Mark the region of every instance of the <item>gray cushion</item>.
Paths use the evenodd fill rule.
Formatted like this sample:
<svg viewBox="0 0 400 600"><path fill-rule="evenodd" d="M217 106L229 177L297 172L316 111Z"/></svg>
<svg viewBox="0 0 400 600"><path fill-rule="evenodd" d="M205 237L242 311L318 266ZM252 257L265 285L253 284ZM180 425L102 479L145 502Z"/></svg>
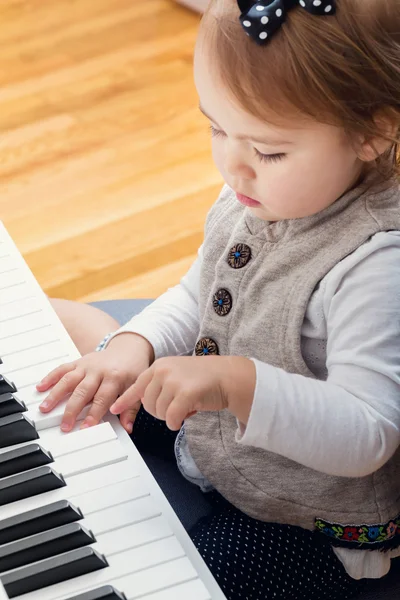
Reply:
<svg viewBox="0 0 400 600"><path fill-rule="evenodd" d="M175 511L187 529L195 523L197 519L207 513L207 505L199 489L186 481L180 474L175 466L159 457L144 455L143 457ZM376 581L371 580L368 586L368 591L361 596L359 600L400 600L400 559L395 559L391 571L385 578ZM151 300L115 300L111 301L95 302L92 304L110 314L122 325L132 317L142 311L144 307L151 303Z"/></svg>

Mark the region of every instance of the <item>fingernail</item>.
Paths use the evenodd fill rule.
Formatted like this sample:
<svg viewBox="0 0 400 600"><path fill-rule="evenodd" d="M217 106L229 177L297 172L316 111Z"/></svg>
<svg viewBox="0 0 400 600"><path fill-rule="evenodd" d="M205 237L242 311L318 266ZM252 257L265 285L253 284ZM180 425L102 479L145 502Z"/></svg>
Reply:
<svg viewBox="0 0 400 600"><path fill-rule="evenodd" d="M69 431L72 427L70 424L66 423L61 423L61 430L65 432Z"/></svg>
<svg viewBox="0 0 400 600"><path fill-rule="evenodd" d="M131 422L129 422L126 427L126 431L130 434L132 434L133 428L133 423Z"/></svg>
<svg viewBox="0 0 400 600"><path fill-rule="evenodd" d="M118 410L114 410L116 409L116 403L112 404L114 405L111 405L110 409L109 409L112 414L118 414Z"/></svg>
<svg viewBox="0 0 400 600"><path fill-rule="evenodd" d="M45 401L43 401L40 405L39 409L40 408L43 409L47 409L49 406L49 402Z"/></svg>
<svg viewBox="0 0 400 600"><path fill-rule="evenodd" d="M90 427L95 425L96 423L93 417L89 416L82 422L82 423L80 428L82 429Z"/></svg>

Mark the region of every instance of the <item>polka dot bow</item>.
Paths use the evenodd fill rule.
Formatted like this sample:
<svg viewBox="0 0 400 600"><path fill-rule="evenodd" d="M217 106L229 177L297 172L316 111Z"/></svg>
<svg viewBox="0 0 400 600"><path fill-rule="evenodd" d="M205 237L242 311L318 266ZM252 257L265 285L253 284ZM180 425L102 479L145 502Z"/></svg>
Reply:
<svg viewBox="0 0 400 600"><path fill-rule="evenodd" d="M334 0L259 0L255 4L252 0L238 0L239 9L241 10L240 21L246 33L254 39L260 45L265 44L281 26L286 19L287 11L295 6L299 5L313 15L326 16L335 14L336 8Z"/></svg>

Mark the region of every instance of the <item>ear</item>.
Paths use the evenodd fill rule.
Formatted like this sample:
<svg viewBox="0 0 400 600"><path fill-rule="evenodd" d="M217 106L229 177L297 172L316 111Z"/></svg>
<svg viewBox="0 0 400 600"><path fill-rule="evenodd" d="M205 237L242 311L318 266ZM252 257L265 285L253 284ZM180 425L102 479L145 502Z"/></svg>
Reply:
<svg viewBox="0 0 400 600"><path fill-rule="evenodd" d="M381 113L374 118L377 132L376 136L365 137L359 141L357 152L359 158L364 162L370 162L375 160L389 150L394 144L396 139L399 139L400 127L399 118L397 114Z"/></svg>

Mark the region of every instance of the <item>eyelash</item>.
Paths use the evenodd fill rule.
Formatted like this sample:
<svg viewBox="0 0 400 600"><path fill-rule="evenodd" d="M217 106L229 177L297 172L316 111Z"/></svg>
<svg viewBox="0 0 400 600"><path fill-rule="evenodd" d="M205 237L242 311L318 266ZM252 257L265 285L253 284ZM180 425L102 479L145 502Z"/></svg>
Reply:
<svg viewBox="0 0 400 600"><path fill-rule="evenodd" d="M268 154L263 154L259 152L255 147L254 152L261 162L278 162L282 160L286 156L284 153ZM217 129L211 125L210 126L211 135L216 138L225 137L225 135L223 131Z"/></svg>
<svg viewBox="0 0 400 600"><path fill-rule="evenodd" d="M254 148L255 153L261 162L278 162L282 160L286 155L284 153L268 154L264 154L260 153L257 149Z"/></svg>

